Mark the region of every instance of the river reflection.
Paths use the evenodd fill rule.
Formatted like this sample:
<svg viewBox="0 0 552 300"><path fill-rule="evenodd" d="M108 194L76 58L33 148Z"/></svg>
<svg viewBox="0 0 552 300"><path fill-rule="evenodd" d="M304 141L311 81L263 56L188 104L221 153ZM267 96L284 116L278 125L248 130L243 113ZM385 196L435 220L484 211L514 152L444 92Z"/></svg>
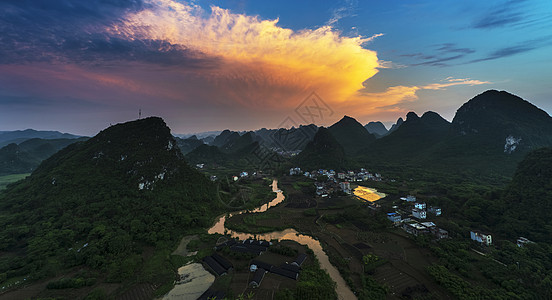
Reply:
<svg viewBox="0 0 552 300"><path fill-rule="evenodd" d="M257 239L268 240L292 240L307 246L312 250L319 261L321 268L327 271L330 276L336 283L336 290L339 299L356 299L356 297L349 288L337 269L329 262L329 258L323 250L319 241L310 236L298 233L295 229L287 229L282 231L260 234L242 233L233 231L225 228L226 215L222 215L212 227L208 229L208 234L227 234L234 238L242 240L255 236ZM277 179L272 182L272 189L277 195L275 199L266 204L250 212L265 212L270 208L282 202L285 198L282 191L277 188ZM229 217L247 212L247 210L240 211L228 214Z"/></svg>

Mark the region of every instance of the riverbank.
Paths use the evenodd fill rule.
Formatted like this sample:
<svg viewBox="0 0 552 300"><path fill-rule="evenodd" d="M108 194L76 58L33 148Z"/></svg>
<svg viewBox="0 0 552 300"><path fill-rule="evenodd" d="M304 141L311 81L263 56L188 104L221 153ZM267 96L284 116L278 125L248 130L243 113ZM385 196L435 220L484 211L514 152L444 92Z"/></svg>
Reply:
<svg viewBox="0 0 552 300"><path fill-rule="evenodd" d="M247 231L254 232L261 228L277 228L281 226L289 226L295 228L297 232L305 233L316 238L322 246L332 265L338 272L348 287L355 292L359 299L399 299L403 294L413 296L435 295L446 299L449 295L431 279L424 268L437 261L428 250L418 246L413 240L390 228L390 224L383 213L379 213L370 208L370 203L351 196L314 197L310 194L309 186L303 177L284 176L279 182L279 187L287 193L286 201L263 214L244 213L227 219L228 227L247 226ZM376 261L367 264L363 261L366 255ZM301 205L305 203L310 203L314 200L317 206ZM386 197L377 201L378 203L388 201ZM270 217L262 217L265 213Z"/></svg>
<svg viewBox="0 0 552 300"><path fill-rule="evenodd" d="M325 270L336 283L336 291L340 299L356 299L356 297L348 287L345 281L340 275L336 268L331 264L328 257L325 253L320 242L313 237L305 234L301 234L294 229L289 228L282 231L270 232L254 235L257 239L270 241L273 240L279 241L286 240L291 240L306 246L313 251L323 270ZM272 210L269 213L276 208L282 208L281 203L285 198L282 190L278 188L278 181L274 180L272 186L273 191L276 193L276 198L269 203L249 212L245 211L230 213L228 219L238 218L241 216L253 214L258 215L266 214L269 208ZM226 215L222 215L208 231L211 234L226 234L231 237L243 240L251 237L252 233L244 232L239 232L231 230L225 225L226 221ZM286 225L280 225L280 228Z"/></svg>

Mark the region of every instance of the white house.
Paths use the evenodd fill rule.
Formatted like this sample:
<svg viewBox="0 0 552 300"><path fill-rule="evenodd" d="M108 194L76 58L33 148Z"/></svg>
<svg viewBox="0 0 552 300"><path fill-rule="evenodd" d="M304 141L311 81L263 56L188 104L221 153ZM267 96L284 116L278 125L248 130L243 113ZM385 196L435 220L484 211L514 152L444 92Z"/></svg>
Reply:
<svg viewBox="0 0 552 300"><path fill-rule="evenodd" d="M416 197L411 195L406 196L408 197L401 197L400 199L404 201L410 202L414 202L416 201Z"/></svg>
<svg viewBox="0 0 552 300"><path fill-rule="evenodd" d="M417 209L418 208L413 208L412 210L412 214L415 218L420 219L426 219L427 215L425 210Z"/></svg>
<svg viewBox="0 0 552 300"><path fill-rule="evenodd" d="M471 239L480 243L482 243L486 245L491 245L492 243L492 238L490 234L483 233L480 231L476 230L472 230L470 233Z"/></svg>
<svg viewBox="0 0 552 300"><path fill-rule="evenodd" d="M429 212L435 215L435 216L439 216L443 213L442 212L441 208L437 207L431 207L428 209L428 213Z"/></svg>
<svg viewBox="0 0 552 300"><path fill-rule="evenodd" d="M421 210L425 210L426 208L426 203L416 203L415 202L414 207Z"/></svg>
<svg viewBox="0 0 552 300"><path fill-rule="evenodd" d="M533 242L528 239L523 237L519 237L517 240L517 246L520 247L524 247L526 244L535 243Z"/></svg>

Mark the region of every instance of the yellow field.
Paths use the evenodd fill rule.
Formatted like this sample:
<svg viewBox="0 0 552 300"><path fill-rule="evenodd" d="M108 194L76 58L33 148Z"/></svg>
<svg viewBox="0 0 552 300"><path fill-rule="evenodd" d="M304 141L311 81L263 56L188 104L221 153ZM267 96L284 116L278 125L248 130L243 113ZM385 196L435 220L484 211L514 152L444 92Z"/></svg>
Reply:
<svg viewBox="0 0 552 300"><path fill-rule="evenodd" d="M358 186L358 187L354 189L354 195L366 201L370 202L374 202L386 196L386 194L378 192L377 190L370 188L362 186Z"/></svg>

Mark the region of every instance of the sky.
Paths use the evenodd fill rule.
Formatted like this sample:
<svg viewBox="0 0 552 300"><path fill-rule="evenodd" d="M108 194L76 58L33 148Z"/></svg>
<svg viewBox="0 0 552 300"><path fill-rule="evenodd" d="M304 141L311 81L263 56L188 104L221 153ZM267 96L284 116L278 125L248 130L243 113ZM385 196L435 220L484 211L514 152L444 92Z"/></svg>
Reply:
<svg viewBox="0 0 552 300"><path fill-rule="evenodd" d="M527 100L550 114L552 110L552 3L548 0L484 1L467 1L448 0L330 1L144 0L4 0L0 4L0 131L25 129L54 130L84 135L93 135L112 124L147 116L161 116L175 133L189 133L223 129L248 130L296 126L302 124L330 125L346 115L356 118L359 122L382 121L388 126L411 110L420 114L434 110L450 122L459 106L488 89L506 90Z"/></svg>

